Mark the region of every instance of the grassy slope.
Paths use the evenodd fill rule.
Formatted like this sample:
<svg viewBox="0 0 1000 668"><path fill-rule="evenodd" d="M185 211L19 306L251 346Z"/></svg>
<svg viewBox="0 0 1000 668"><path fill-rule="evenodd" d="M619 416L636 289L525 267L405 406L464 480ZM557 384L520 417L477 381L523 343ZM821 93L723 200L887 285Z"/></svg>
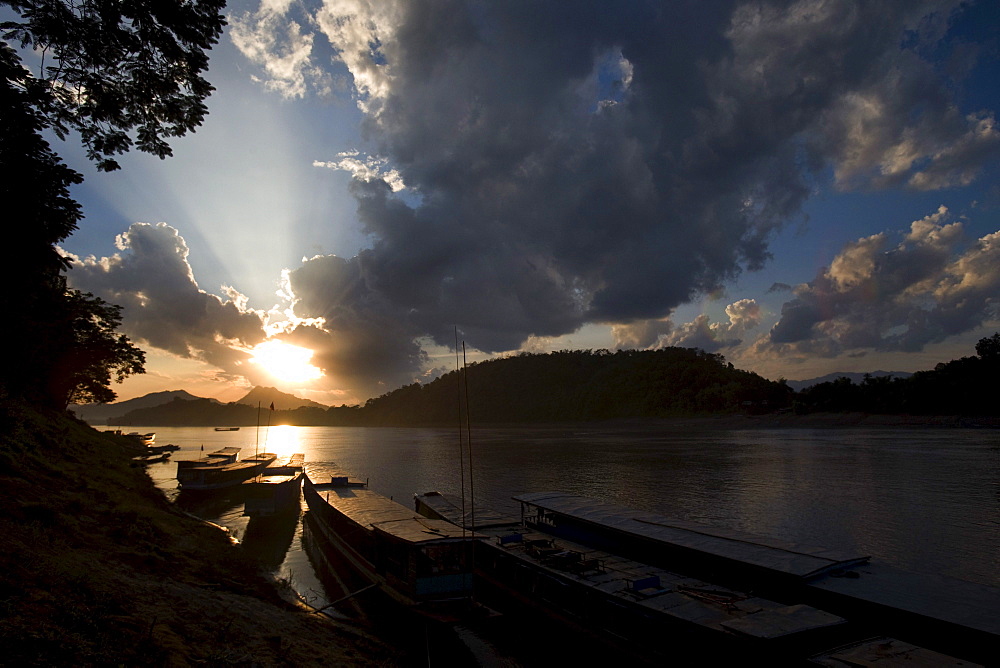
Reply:
<svg viewBox="0 0 1000 668"><path fill-rule="evenodd" d="M0 655L6 665L98 664L183 666L192 664L237 665L380 665L393 662L394 652L370 636L287 604L221 531L175 512L141 469L130 461L135 447L60 414L42 414L6 401L0 408L0 492L6 501L0 522Z"/></svg>

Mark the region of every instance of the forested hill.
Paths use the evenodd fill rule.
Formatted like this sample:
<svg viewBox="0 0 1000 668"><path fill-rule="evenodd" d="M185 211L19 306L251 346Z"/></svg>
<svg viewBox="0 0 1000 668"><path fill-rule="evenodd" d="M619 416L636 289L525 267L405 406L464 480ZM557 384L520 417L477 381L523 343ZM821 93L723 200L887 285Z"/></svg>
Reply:
<svg viewBox="0 0 1000 668"><path fill-rule="evenodd" d="M468 396L470 418L477 423L496 423L595 420L618 418L683 416L772 410L790 405L793 393L787 386L735 368L722 357L695 349L670 348L650 351L565 351L547 354L523 354L468 365L465 377L453 371L426 385L415 383L370 400L362 407L314 408L275 412L269 416L271 424L321 425L444 425L457 423L460 395L464 406ZM159 426L254 425L254 415L242 406L214 405L207 401L176 401L161 407L133 411L116 419L118 424Z"/></svg>
<svg viewBox="0 0 1000 668"><path fill-rule="evenodd" d="M723 357L695 349L669 348L660 350L566 351L547 354L525 354L473 364L467 368L469 413L472 420L478 423L591 420L637 417L658 417L737 412L755 407L772 409L791 404L792 391L787 386L732 367ZM415 383L367 402L363 410L368 418L382 424L431 422L444 423L457 421L459 392L465 402L465 387L458 388L458 373L452 372L425 386Z"/></svg>

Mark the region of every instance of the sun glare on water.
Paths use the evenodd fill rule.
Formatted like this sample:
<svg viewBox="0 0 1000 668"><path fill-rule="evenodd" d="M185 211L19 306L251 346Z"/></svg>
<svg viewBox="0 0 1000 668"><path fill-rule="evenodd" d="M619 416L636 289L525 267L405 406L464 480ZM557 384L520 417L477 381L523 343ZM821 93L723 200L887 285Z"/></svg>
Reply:
<svg viewBox="0 0 1000 668"><path fill-rule="evenodd" d="M310 363L314 351L277 340L270 340L258 345L251 350L252 356L249 361L258 365L266 372L280 381L289 382L303 382L317 379L322 376L322 371Z"/></svg>

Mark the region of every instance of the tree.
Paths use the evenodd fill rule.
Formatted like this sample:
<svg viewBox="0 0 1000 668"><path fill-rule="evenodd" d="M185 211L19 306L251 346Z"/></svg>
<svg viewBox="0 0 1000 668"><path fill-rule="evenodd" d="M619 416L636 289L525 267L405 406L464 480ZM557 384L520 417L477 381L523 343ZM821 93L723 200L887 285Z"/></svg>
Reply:
<svg viewBox="0 0 1000 668"><path fill-rule="evenodd" d="M50 403L64 408L70 403L108 403L116 397L110 387L112 375L118 383L133 374L144 372L145 354L130 343L127 337L116 332L121 323L121 307L110 304L92 294L70 289L67 294L63 333L60 337L67 345L54 355L54 369L48 389Z"/></svg>
<svg viewBox="0 0 1000 668"><path fill-rule="evenodd" d="M1000 361L1000 332L996 332L990 337L983 338L978 341L975 347L977 355L983 360Z"/></svg>
<svg viewBox="0 0 1000 668"><path fill-rule="evenodd" d="M0 24L4 40L13 40L41 55L38 76L22 76L15 79L61 140L72 130L78 131L90 157L102 171L120 168L112 156L127 152L131 146L163 158L172 154L166 138L182 136L202 123L207 111L203 101L214 88L200 75L208 66L207 50L216 43L226 22L221 15L225 0L128 0L0 0L18 14L19 19Z"/></svg>
<svg viewBox="0 0 1000 668"><path fill-rule="evenodd" d="M0 24L0 93L0 200L6 208L11 260L3 265L4 290L0 304L17 324L6 333L10 354L0 377L0 385L8 394L63 409L68 401L108 401L114 398L109 382L143 371L144 354L115 330L121 325L121 309L91 295L68 289L65 274L70 262L55 247L76 229L83 214L68 189L83 178L63 163L42 134L48 129L63 140L75 131L100 170L114 170L120 166L112 157L135 147L163 158L172 153L166 139L184 135L201 124L207 111L203 101L213 89L200 74L208 67L207 50L217 41L224 25L223 0L0 0L7 21ZM7 43L10 39L20 43L20 54Z"/></svg>

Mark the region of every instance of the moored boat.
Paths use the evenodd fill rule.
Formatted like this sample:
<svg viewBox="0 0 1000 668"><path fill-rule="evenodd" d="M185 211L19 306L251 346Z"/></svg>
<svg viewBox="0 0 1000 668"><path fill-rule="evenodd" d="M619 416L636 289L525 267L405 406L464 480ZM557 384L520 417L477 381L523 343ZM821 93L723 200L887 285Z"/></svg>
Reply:
<svg viewBox="0 0 1000 668"><path fill-rule="evenodd" d="M396 601L432 617L446 618L470 603L472 590L471 556L472 546L480 537L447 521L422 517L406 507L367 488L365 483L351 480L346 474L338 473L327 483L314 483L307 474L303 476L303 490L312 523L330 546L368 580Z"/></svg>
<svg viewBox="0 0 1000 668"><path fill-rule="evenodd" d="M239 431L240 427L236 426L238 427L216 427L215 426L214 431L224 432L222 431Z"/></svg>
<svg viewBox="0 0 1000 668"><path fill-rule="evenodd" d="M706 576L771 596L800 600L902 640L918 643L922 647L974 661L991 662L1000 643L1000 588L935 575L912 572L870 560L865 556L782 542L737 531L706 526L625 508L604 501L558 492L540 492L513 497L521 505L521 517L527 526L594 546L614 546L616 551L660 566L682 568L686 572Z"/></svg>
<svg viewBox="0 0 1000 668"><path fill-rule="evenodd" d="M474 508L475 531L490 537L476 553L477 587L523 605L530 605L569 625L598 634L613 645L641 657L676 660L707 656L740 658L751 655L770 661L800 663L814 656L832 657L832 648L859 646L878 632L874 619L851 619L789 589L758 587L741 589L728 584L736 579L715 561L707 560L701 572L679 571L668 564L640 558L637 550L624 555L609 538L597 545L585 532L547 515L541 518L533 502L546 495L523 495L521 518ZM416 509L424 516L447 519L458 525L470 525L473 509L464 510L458 498L432 492L415 496ZM906 657L936 655L888 637L881 640L907 649ZM972 665L940 653L946 661L937 665ZM595 515L611 512L599 502L591 502ZM669 638L683 638L683 643L669 642ZM582 508L586 500L575 496Z"/></svg>
<svg viewBox="0 0 1000 668"><path fill-rule="evenodd" d="M150 446L154 444L156 432L145 433L131 432L124 435L125 436L143 445Z"/></svg>
<svg viewBox="0 0 1000 668"><path fill-rule="evenodd" d="M299 511L300 492L304 458L303 453L296 453L283 463L274 462L256 476L242 483L245 489L244 516L255 517L270 517Z"/></svg>
<svg viewBox="0 0 1000 668"><path fill-rule="evenodd" d="M196 460L178 460L177 477L179 487L183 490L211 490L235 486L258 474L276 459L276 455L272 453L261 453L238 461L238 455L241 449L237 447L226 447Z"/></svg>

